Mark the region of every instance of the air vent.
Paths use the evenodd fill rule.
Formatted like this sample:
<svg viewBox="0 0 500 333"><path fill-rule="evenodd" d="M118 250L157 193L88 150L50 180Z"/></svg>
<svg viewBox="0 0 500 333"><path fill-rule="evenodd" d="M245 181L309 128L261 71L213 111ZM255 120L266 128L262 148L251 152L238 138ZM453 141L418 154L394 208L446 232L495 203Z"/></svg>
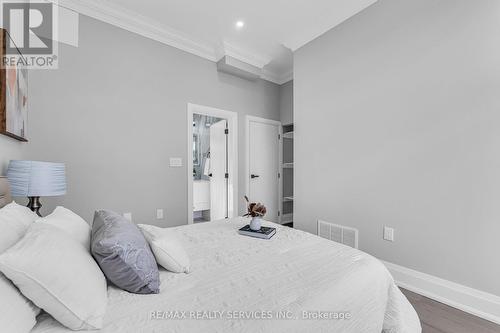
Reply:
<svg viewBox="0 0 500 333"><path fill-rule="evenodd" d="M358 249L358 237L359 231L356 229L327 222L326 221L318 220L318 235L321 237Z"/></svg>

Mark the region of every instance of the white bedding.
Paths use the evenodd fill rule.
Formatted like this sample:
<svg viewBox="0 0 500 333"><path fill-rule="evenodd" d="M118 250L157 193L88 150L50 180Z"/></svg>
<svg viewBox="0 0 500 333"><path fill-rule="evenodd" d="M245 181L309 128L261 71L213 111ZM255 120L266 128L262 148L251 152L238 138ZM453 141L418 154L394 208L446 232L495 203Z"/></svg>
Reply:
<svg viewBox="0 0 500 333"><path fill-rule="evenodd" d="M131 294L110 286L107 312L102 332L250 332L352 332L356 333L381 332L395 332L412 333L421 331L419 320L413 308L395 285L391 276L381 262L365 253L304 232L270 223L263 223L277 228L277 234L269 241L237 235L237 229L248 223L248 219L236 218L230 220L205 223L173 228L191 258L191 274L176 274L161 270L161 293L157 295L139 295ZM33 332L38 333L72 332L47 315L41 315ZM302 319L303 311L311 311L308 315L323 313L328 319ZM264 317L269 319L233 319L237 316ZM167 319L168 314L187 318ZM277 320L278 313L287 318ZM351 319L335 319L343 315ZM152 316L164 318L151 320Z"/></svg>

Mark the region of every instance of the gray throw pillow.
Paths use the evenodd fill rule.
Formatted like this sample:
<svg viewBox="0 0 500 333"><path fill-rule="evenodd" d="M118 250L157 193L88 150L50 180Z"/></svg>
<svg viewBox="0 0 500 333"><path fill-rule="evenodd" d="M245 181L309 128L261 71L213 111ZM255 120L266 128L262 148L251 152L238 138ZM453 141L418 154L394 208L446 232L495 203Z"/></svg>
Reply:
<svg viewBox="0 0 500 333"><path fill-rule="evenodd" d="M148 244L143 235L137 226L120 215L114 212L106 210L95 211L92 229L91 246L91 251L93 256L108 279L119 288L133 293L146 294L159 293L159 274L157 264Z"/></svg>

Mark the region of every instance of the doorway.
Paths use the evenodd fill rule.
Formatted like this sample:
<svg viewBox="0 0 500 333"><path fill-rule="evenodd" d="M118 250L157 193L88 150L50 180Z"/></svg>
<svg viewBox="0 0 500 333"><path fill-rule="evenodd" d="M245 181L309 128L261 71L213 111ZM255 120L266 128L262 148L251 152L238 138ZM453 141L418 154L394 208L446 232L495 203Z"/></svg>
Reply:
<svg viewBox="0 0 500 333"><path fill-rule="evenodd" d="M237 113L188 103L188 212L188 224L213 221L233 217L237 212L237 157L236 151L237 143Z"/></svg>
<svg viewBox="0 0 500 333"><path fill-rule="evenodd" d="M282 199L281 201L282 193L282 147L281 143L282 137L282 131L281 122L252 116L246 116L246 123L246 193L251 202L262 202L267 207L267 213L264 219L277 223L281 223Z"/></svg>

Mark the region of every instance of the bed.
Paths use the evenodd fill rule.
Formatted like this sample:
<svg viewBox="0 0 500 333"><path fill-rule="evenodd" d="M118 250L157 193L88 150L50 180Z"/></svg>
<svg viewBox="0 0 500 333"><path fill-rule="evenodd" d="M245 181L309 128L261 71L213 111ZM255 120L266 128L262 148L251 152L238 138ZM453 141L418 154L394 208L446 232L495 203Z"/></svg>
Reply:
<svg viewBox="0 0 500 333"><path fill-rule="evenodd" d="M187 274L176 274L161 270L161 292L156 295L132 295L113 286L108 287L108 307L102 332L307 332L397 332L412 333L421 331L419 320L413 308L397 287L389 273L381 262L365 253L301 231L267 222L263 224L277 228L277 234L269 241L239 235L236 231L250 220L243 218L231 219L172 228L191 258L191 272ZM42 314L32 332L39 333L71 332L48 315Z"/></svg>

